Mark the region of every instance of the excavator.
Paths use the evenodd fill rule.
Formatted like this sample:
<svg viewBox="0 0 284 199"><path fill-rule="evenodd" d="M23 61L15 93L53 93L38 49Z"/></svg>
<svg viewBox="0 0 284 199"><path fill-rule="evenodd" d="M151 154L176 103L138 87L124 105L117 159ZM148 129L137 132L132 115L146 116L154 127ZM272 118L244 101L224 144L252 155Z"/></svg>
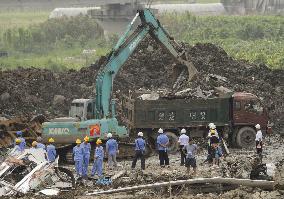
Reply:
<svg viewBox="0 0 284 199"><path fill-rule="evenodd" d="M133 53L141 41L149 35L166 49L179 63L174 70L174 74L178 80L179 74L187 72L189 81L197 74L197 70L188 59L186 54L182 47L169 35L152 13L150 9L138 10L134 18L129 25L125 33L119 40L113 49L108 55L96 78L96 92L95 99L76 99L72 101L71 108L69 112L69 117L60 118L56 118L52 121L43 123L42 128L43 128L42 135L44 142L47 142L48 138L53 137L56 141L57 147L61 150L60 155L68 160L70 157L70 149L72 149L74 143L77 138L83 139L85 136L89 136L92 143L98 138L106 140L107 133L111 132L114 136L118 138L120 142L120 152L121 156L132 156L130 148L134 146L128 142L131 140L129 129L124 126L119 125L116 115L115 99L111 99L114 79L119 70Z"/></svg>

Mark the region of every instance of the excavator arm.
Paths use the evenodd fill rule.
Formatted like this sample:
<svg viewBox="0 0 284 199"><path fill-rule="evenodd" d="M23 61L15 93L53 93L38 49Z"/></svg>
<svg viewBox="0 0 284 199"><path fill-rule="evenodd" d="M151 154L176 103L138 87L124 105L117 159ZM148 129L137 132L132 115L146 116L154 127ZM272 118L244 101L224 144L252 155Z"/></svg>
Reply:
<svg viewBox="0 0 284 199"><path fill-rule="evenodd" d="M160 23L154 16L149 9L144 9L138 11L136 15L132 21L129 25L127 30L124 35L120 38L118 42L114 48L110 53L107 58L105 67L100 71L97 77L96 82L96 115L95 113L97 119L106 118L110 117L110 101L113 85L113 81L116 75L119 70L128 59L134 51L138 45L148 34L161 44L164 48L168 50L172 56L178 60L181 64L187 67L189 75L189 80L198 72L193 65L188 60L184 51L175 41L165 30L160 24ZM141 23L133 32L133 28L135 24L139 16ZM111 117L115 117L113 113Z"/></svg>

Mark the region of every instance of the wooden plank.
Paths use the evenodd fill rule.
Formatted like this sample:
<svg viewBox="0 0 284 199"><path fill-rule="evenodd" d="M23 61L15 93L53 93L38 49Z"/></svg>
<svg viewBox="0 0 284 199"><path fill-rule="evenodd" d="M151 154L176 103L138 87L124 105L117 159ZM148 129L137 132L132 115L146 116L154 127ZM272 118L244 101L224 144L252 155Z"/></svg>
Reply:
<svg viewBox="0 0 284 199"><path fill-rule="evenodd" d="M217 177L213 178L200 178L185 180L173 181L165 182L150 184L136 186L130 187L126 187L117 189L102 191L95 192L86 194L87 196L105 194L109 194L122 192L135 191L133 190L149 189L156 188L174 186L172 185L196 184L213 183L226 184L239 185L251 187L256 187L267 190L273 190L275 185L275 181L255 180L246 179L226 178Z"/></svg>

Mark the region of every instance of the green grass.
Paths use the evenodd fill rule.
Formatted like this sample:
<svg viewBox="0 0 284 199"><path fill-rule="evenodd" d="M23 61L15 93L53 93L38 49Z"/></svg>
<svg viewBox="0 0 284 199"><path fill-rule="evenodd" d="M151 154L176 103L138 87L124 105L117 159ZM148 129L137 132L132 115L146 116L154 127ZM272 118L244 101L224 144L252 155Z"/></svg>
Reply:
<svg viewBox="0 0 284 199"><path fill-rule="evenodd" d="M29 25L36 24L40 23L48 19L49 13L50 12L44 11L40 11L36 12L30 11L1 11L0 14L0 33L3 32L8 29L11 28L28 27Z"/></svg>
<svg viewBox="0 0 284 199"><path fill-rule="evenodd" d="M14 69L18 67L30 67L45 68L53 70L58 71L66 69L73 69L78 70L84 66L88 66L100 57L104 55L108 52L109 48L100 48L96 49L96 53L88 55L84 55L82 47L74 47L76 48L62 50L62 49L53 50L46 55L31 54L21 53L14 53L10 56L5 58L0 58L0 68L10 69Z"/></svg>
<svg viewBox="0 0 284 199"><path fill-rule="evenodd" d="M187 13L181 15L173 14L169 14L160 17L161 23L175 39L184 41L192 44L209 42L219 45L226 50L228 54L238 59L243 59L258 63L264 63L273 68L284 68L284 18L279 16L193 16ZM68 41L72 47L65 47L67 42L66 38L53 44L48 43L31 47L34 49L39 48L39 53L23 52L12 46L6 49L4 44L2 50L9 50L9 57L5 58L0 58L0 68L11 69L20 66L30 66L48 68L55 70L60 70L68 68L78 69L93 62L99 57L106 54L111 47L113 42L108 42L97 40L88 40L85 46L81 46L77 40ZM0 12L0 38L2 36L1 31L5 31L9 28L17 28L22 27L27 28L31 25L37 24L48 20L48 12ZM82 54L83 49L96 49L96 54L88 56L86 61L86 56ZM47 36L59 30L50 25L55 25L51 22L48 26ZM63 27L58 23L56 27ZM76 26L76 21L72 24ZM1 38L0 40L0 48L1 46Z"/></svg>
<svg viewBox="0 0 284 199"><path fill-rule="evenodd" d="M194 44L198 42L203 43L207 42L217 44L223 48L232 56L238 59L243 59L251 61L249 62L264 63L273 68L284 68L284 18L279 16L193 16L187 13L182 15L172 14L168 14L160 18L163 25L166 24L167 28L172 36L179 40L182 40L191 44Z"/></svg>

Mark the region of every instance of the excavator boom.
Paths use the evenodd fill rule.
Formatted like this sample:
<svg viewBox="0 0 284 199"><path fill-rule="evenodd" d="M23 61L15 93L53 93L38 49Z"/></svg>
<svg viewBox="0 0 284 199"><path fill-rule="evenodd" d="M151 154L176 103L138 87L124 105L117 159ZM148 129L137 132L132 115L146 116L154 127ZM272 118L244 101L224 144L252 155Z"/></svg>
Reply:
<svg viewBox="0 0 284 199"><path fill-rule="evenodd" d="M188 59L185 52L181 47L167 32L160 24L160 23L154 16L149 9L144 9L138 11L136 15L130 24L126 32L120 39L114 48L108 56L106 61L106 65L99 73L97 77L96 84L96 119L105 118L110 117L110 101L113 85L113 81L116 75L119 70L128 59L134 51L138 45L148 34L155 40L160 43L163 47L169 51L171 55L175 58L183 65L187 68L190 80L197 74L197 70ZM134 29L135 23L138 19L139 16L141 22L136 29ZM111 117L116 117L113 113Z"/></svg>

